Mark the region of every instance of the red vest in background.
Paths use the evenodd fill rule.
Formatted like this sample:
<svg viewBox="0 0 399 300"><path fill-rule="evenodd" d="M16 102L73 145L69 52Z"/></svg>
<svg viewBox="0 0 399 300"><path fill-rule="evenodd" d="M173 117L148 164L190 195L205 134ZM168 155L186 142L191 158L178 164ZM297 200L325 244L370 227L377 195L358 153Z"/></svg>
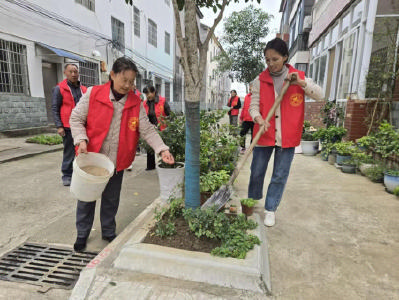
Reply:
<svg viewBox="0 0 399 300"><path fill-rule="evenodd" d="M241 121L253 121L252 117L251 117L249 112L249 108L251 101L251 93L250 93L245 96L244 103L243 107L241 111L240 118Z"/></svg>
<svg viewBox="0 0 399 300"><path fill-rule="evenodd" d="M71 91L70 88L67 83L67 79L65 79L57 84L60 88L60 92L63 98L62 103L60 110L60 116L63 126L64 127L69 128L70 126L69 121L72 110L75 106L75 102ZM81 84L80 89L81 87L81 93L82 95L87 92L87 88Z"/></svg>
<svg viewBox="0 0 399 300"><path fill-rule="evenodd" d="M233 97L235 98L230 98L228 102L228 106L231 107L237 106L238 102L239 97L237 96ZM230 111L230 115L234 116L239 114L239 109L233 109Z"/></svg>
<svg viewBox="0 0 399 300"><path fill-rule="evenodd" d="M107 135L109 130L114 110L112 102L109 98L111 82L105 84L93 87L90 95L89 106L86 129L89 142L86 149L91 152L99 152L102 146L103 142ZM124 107L122 113L119 137L119 142L117 156L116 170L120 171L129 167L133 161L136 153L136 149L139 138L139 122L140 106L141 102L140 98L131 91L129 93Z"/></svg>
<svg viewBox="0 0 399 300"><path fill-rule="evenodd" d="M281 124L282 148L297 147L300 143L303 127L304 115L304 90L298 85L291 85L284 96L280 105L281 115ZM273 81L268 69L267 69L259 75L260 85L260 97L259 110L263 118L266 118L267 114L274 103L275 99L275 93ZM275 116L273 116L270 121L270 126L266 132L261 137L258 142L259 145L268 146L275 146ZM300 78L302 79L306 78L304 72L295 69L289 64L285 65L289 68L289 73L298 72ZM259 130L259 125L255 122L253 135L254 137Z"/></svg>
<svg viewBox="0 0 399 300"><path fill-rule="evenodd" d="M159 102L154 104L154 106L156 117L160 126L160 131L162 131L167 127L165 123L164 122L165 113L164 108L166 99L163 97L159 96ZM143 105L146 111L147 115L148 115L149 108L147 104L147 100L146 99L143 103Z"/></svg>

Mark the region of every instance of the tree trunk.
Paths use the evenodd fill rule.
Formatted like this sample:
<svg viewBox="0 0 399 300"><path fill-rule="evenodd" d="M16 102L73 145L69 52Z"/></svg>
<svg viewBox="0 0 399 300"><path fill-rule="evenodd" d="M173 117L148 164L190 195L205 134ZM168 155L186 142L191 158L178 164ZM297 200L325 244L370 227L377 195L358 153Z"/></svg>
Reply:
<svg viewBox="0 0 399 300"><path fill-rule="evenodd" d="M185 160L185 207L194 209L200 206L200 188L199 184L200 166L200 101L190 102L192 101L185 101L186 119L186 137Z"/></svg>

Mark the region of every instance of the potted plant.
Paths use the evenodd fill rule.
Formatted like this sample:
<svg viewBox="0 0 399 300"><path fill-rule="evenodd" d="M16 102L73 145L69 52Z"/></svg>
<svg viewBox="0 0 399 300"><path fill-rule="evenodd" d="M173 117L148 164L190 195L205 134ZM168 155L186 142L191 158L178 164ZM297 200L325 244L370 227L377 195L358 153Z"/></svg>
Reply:
<svg viewBox="0 0 399 300"><path fill-rule="evenodd" d="M318 152L319 147L319 143L318 139L314 136L314 130L313 132L310 128L308 129L304 129L303 134L302 132L301 143L302 153L305 155L309 156L313 156L317 154Z"/></svg>
<svg viewBox="0 0 399 300"><path fill-rule="evenodd" d="M364 151L368 151L372 148L374 147L375 143L375 137L370 135L366 136L364 136L360 138L357 139L356 142L359 148Z"/></svg>
<svg viewBox="0 0 399 300"><path fill-rule="evenodd" d="M342 161L341 166L341 171L344 173L355 174L356 172L356 166L357 168L356 162L352 157L351 159Z"/></svg>
<svg viewBox="0 0 399 300"><path fill-rule="evenodd" d="M356 152L352 154L353 159L356 161L357 166L359 169L361 174L364 175L365 175L365 170L373 166L375 163L371 155L368 154L364 152Z"/></svg>
<svg viewBox="0 0 399 300"><path fill-rule="evenodd" d="M251 216L253 213L256 202L254 199L250 198L244 198L240 200L241 206L242 208L242 212L247 216Z"/></svg>
<svg viewBox="0 0 399 300"><path fill-rule="evenodd" d="M388 192L393 193L396 188L399 187L399 170L397 169L389 169L385 171L384 176L384 184Z"/></svg>
<svg viewBox="0 0 399 300"><path fill-rule="evenodd" d="M158 174L160 186L160 197L165 200L169 199L170 197L177 198L181 198L183 193L184 174L185 168L184 162L185 158L185 115L178 115L172 112L169 117L165 121L168 127L159 133L165 144L169 146L169 150L173 155L175 159L175 165L169 165L162 162L157 162L156 169Z"/></svg>
<svg viewBox="0 0 399 300"><path fill-rule="evenodd" d="M229 212L233 214L236 214L237 212L237 206L233 204L231 204L229 208Z"/></svg>
<svg viewBox="0 0 399 300"><path fill-rule="evenodd" d="M354 144L352 141L349 141L345 142L341 142L335 143L334 148L336 149L337 153L336 163L339 165L341 165L343 161L348 160L350 159L352 154L354 151Z"/></svg>
<svg viewBox="0 0 399 300"><path fill-rule="evenodd" d="M384 168L379 164L375 164L375 165L365 170L365 175L373 182L379 183L383 183L384 179Z"/></svg>
<svg viewBox="0 0 399 300"><path fill-rule="evenodd" d="M220 186L227 183L230 177L228 172L225 170L221 170L217 171L211 171L202 175L200 175L200 192L201 196L200 199L201 205L205 203L208 198L212 196L212 194L218 190Z"/></svg>

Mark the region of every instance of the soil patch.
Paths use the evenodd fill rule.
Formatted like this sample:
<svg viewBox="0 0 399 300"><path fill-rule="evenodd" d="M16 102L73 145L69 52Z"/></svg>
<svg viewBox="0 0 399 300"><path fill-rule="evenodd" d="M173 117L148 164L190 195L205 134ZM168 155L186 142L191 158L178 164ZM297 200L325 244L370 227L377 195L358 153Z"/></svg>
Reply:
<svg viewBox="0 0 399 300"><path fill-rule="evenodd" d="M175 221L176 234L170 237L163 238L155 235L155 227L151 228L147 235L143 241L143 243L155 244L157 245L175 248L179 249L209 253L215 248L221 246L221 241L204 237L198 238L190 229L183 217L178 217Z"/></svg>

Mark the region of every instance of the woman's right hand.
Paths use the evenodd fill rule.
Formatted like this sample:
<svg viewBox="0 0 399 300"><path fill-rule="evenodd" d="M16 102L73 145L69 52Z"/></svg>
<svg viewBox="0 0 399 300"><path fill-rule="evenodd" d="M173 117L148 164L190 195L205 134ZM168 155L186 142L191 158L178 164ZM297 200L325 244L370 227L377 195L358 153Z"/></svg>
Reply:
<svg viewBox="0 0 399 300"><path fill-rule="evenodd" d="M87 148L87 142L84 140L79 143L78 152L77 150L78 154L82 153L86 153L86 154L88 153Z"/></svg>
<svg viewBox="0 0 399 300"><path fill-rule="evenodd" d="M255 117L255 122L259 124L260 130L263 130L263 132L266 132L269 127L270 127L270 123L265 121L262 117L263 116L259 116Z"/></svg>

